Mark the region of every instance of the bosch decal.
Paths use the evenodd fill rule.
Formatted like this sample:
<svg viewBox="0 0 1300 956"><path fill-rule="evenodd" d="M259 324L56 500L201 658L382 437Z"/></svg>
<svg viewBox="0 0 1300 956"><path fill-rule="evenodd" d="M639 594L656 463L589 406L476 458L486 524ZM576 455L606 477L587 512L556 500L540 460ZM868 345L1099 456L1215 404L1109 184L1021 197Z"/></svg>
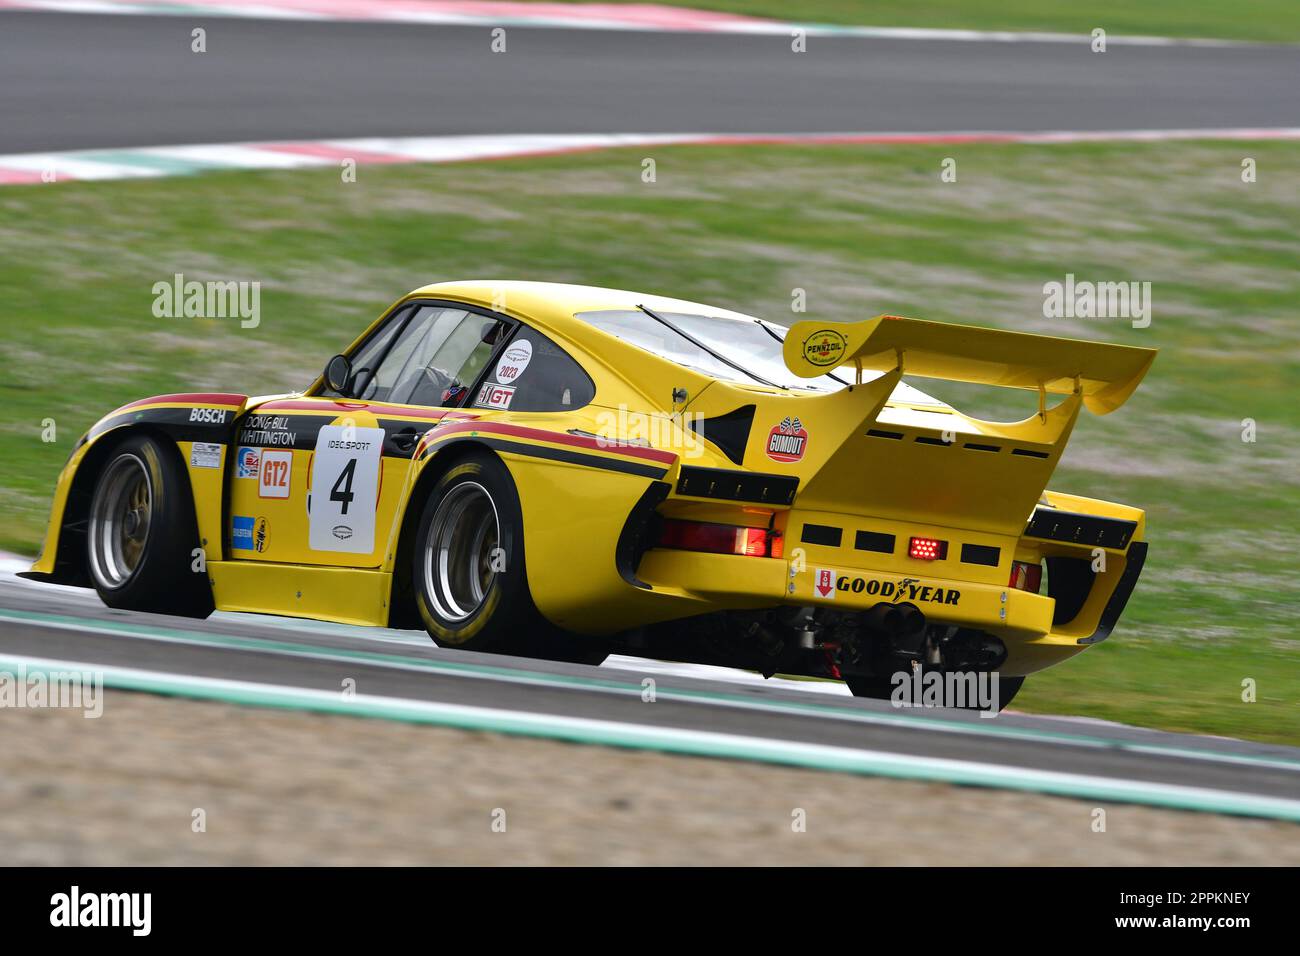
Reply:
<svg viewBox="0 0 1300 956"><path fill-rule="evenodd" d="M227 421L228 412L220 409L196 407L191 409L189 419L191 423L198 422L208 424L223 424Z"/></svg>

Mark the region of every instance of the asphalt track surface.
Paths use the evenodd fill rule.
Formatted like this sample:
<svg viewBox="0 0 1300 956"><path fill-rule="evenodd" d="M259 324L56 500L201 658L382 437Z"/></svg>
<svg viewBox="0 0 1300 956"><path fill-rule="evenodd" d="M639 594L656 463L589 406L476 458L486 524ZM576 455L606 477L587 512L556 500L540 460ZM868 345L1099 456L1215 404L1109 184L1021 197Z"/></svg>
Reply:
<svg viewBox="0 0 1300 956"><path fill-rule="evenodd" d="M506 53L492 53L486 27L0 12L0 153L201 143L443 134L616 132L681 133L1117 130L1300 126L1300 46L1124 47L1093 54L1086 43L1002 43L812 36L807 53L791 53L789 37L509 28ZM198 24L207 30L207 53L191 53L190 31Z"/></svg>
<svg viewBox="0 0 1300 956"><path fill-rule="evenodd" d="M1218 738L1163 733L1101 722L1006 713L993 720L954 710L896 711L883 702L856 699L789 681L772 681L710 669L617 657L599 668L441 650L420 633L348 627L249 615L218 614L206 622L116 611L104 607L93 592L38 584L0 574L0 667L33 658L108 668L126 668L189 679L235 681L266 687L293 687L337 697L345 679L352 678L359 693L378 699L474 709L492 708L539 722L576 719L638 726L656 732L717 735L896 756L908 761L927 759L994 766L1008 779L1030 770L1086 776L1103 782L1200 788L1222 793L1296 801L1300 798L1300 749ZM655 702L643 700L643 679L655 679Z"/></svg>

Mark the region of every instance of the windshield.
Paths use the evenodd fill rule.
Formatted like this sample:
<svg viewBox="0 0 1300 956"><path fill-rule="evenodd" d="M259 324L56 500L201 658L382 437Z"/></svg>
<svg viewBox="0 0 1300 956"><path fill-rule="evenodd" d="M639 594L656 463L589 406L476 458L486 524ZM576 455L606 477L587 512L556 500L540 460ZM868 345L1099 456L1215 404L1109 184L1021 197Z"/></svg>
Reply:
<svg viewBox="0 0 1300 956"><path fill-rule="evenodd" d="M580 313L576 317L633 344L677 363L722 380L744 384L757 384L820 392L835 391L850 383L842 376L827 375L808 379L797 377L786 366L783 356L784 327L754 318L730 318L671 312L656 312L663 322L642 310L610 310ZM946 407L944 403L900 381L891 395L891 402ZM884 373L867 370L863 381L871 381Z"/></svg>

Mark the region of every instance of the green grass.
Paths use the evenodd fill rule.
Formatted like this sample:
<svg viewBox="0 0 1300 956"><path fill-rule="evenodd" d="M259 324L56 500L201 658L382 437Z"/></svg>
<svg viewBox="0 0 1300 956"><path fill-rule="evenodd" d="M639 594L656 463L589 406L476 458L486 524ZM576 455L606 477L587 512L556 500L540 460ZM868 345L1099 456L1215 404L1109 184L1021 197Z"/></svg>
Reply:
<svg viewBox="0 0 1300 956"><path fill-rule="evenodd" d="M1192 37L1279 42L1300 41L1300 5L1290 0L1143 0L1091 0L1087 4L1066 0L933 0L921 4L906 0L805 0L794 6L786 0L685 0L671 5L805 23L898 27L1059 32L1090 35L1093 29L1102 28L1112 35ZM606 2L610 0L578 0L582 2ZM641 0L613 0L631 3Z"/></svg>
<svg viewBox="0 0 1300 956"><path fill-rule="evenodd" d="M375 315L408 289L437 279L494 276L584 282L669 293L787 320L793 288L806 289L810 317L849 320L889 312L1160 347L1161 353L1145 384L1119 413L1082 419L1052 488L1138 504L1148 510L1151 559L1128 612L1112 640L1029 681L1016 706L1110 718L1159 727L1300 743L1300 670L1297 666L1300 428L1295 386L1300 380L1300 202L1295 191L1300 146L1184 143L1143 145L654 149L658 182L641 182L644 149L456 166L364 167L356 184L343 184L335 171L212 174L189 179L0 188L0 346L6 359L0 445L0 546L33 552L43 531L53 481L77 436L103 413L128 400L174 389L217 388L261 394L301 387ZM1042 285L1070 273L1098 280L1151 280L1154 323L1142 331L1121 320L1055 320L1042 317ZM262 324L153 318L151 286L179 271L190 278L262 281ZM976 414L1024 417L1036 406L1030 393L939 386L932 389ZM1242 156L1258 160L1259 182L1240 182ZM940 183L940 160L957 158L958 182ZM1258 421L1258 442L1239 440L1244 418ZM1258 702L1240 702L1242 680L1257 681ZM41 442L42 420L57 421L57 442Z"/></svg>

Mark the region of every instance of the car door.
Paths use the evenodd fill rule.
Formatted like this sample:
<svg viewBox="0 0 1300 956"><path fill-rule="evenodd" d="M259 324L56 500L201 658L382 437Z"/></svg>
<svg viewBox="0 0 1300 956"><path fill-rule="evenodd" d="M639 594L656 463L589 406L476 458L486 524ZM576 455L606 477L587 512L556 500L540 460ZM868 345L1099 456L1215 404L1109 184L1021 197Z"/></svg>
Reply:
<svg viewBox="0 0 1300 956"><path fill-rule="evenodd" d="M347 395L331 392L323 383L306 396L267 401L249 409L238 425L236 454L230 458L227 554L231 559L376 569L383 565L395 540L398 511L419 436L464 401L509 333L509 320L457 305L419 302L395 310L391 318L352 351L353 379Z"/></svg>

